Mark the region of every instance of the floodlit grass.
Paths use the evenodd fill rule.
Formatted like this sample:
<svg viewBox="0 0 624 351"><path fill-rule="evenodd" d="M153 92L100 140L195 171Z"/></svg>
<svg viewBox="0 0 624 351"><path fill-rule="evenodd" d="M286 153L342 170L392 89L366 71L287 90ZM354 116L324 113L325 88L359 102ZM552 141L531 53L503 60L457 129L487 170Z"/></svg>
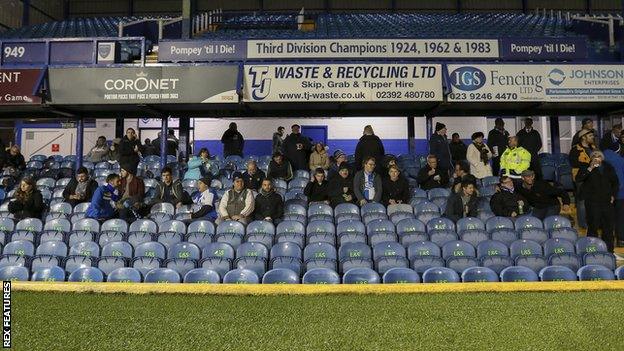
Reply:
<svg viewBox="0 0 624 351"><path fill-rule="evenodd" d="M13 296L13 344L15 349L36 350L568 350L624 350L624 339L619 318L624 312L624 291L605 291L599 292L524 293L466 293L382 295L282 296L223 296L94 294L15 292Z"/></svg>

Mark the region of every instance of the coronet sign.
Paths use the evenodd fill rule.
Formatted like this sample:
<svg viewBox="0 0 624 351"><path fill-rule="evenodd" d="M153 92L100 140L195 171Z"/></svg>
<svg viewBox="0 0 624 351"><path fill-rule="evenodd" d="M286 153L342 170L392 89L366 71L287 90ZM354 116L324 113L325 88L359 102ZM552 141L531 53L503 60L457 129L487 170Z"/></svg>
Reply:
<svg viewBox="0 0 624 351"><path fill-rule="evenodd" d="M511 101L544 102L583 102L587 101L600 102L624 101L624 65L569 65L564 64L532 65L498 64L500 65L448 65L449 81L451 91L448 96L448 100L454 102L465 102L494 101L504 102Z"/></svg>
<svg viewBox="0 0 624 351"><path fill-rule="evenodd" d="M237 82L239 68L235 65L217 65L215 66L181 66L110 68L51 68L49 74L51 104L121 104L154 103L238 103Z"/></svg>

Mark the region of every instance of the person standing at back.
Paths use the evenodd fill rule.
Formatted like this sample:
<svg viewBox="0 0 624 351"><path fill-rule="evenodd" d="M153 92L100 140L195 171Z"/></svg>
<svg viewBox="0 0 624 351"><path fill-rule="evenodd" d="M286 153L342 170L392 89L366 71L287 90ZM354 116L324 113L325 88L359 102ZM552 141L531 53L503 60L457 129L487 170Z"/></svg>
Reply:
<svg viewBox="0 0 624 351"><path fill-rule="evenodd" d="M542 147L542 141L541 136L539 132L533 128L533 122L532 118L528 117L525 120L525 127L517 133L518 141L519 146L525 148L531 155L531 164L530 169L534 171L537 179L541 179L541 165L538 156L539 152Z"/></svg>
<svg viewBox="0 0 624 351"><path fill-rule="evenodd" d="M121 142L119 150L119 163L127 165L132 173L136 173L138 165L140 161L140 149L141 145L133 128L128 128L124 137Z"/></svg>
<svg viewBox="0 0 624 351"><path fill-rule="evenodd" d="M504 127L504 120L501 118L496 118L495 123L495 128L491 130L488 134L487 143L492 152L492 169L494 175L500 175L500 160L501 156L504 152L507 147L510 134Z"/></svg>
<svg viewBox="0 0 624 351"><path fill-rule="evenodd" d="M620 147L617 145L612 148L604 151L605 158L605 162L612 166L618 178L618 183L619 187L617 195L615 199L615 232L618 247L624 247L624 157L619 156Z"/></svg>
<svg viewBox="0 0 624 351"><path fill-rule="evenodd" d="M597 138L598 134L593 125L593 120L590 118L584 118L582 121L582 126L580 130L576 132L572 139L572 146L574 146L579 143L581 142L581 135L580 137L581 132L586 131L593 133ZM599 145L599 143L596 139L596 145Z"/></svg>
<svg viewBox="0 0 624 351"><path fill-rule="evenodd" d="M382 170L382 164L381 164L385 154L385 150L382 142L379 137L375 135L372 126L368 125L364 127L363 136L360 138L355 151L355 163L357 171L363 169L363 161L367 158L373 157L377 161L377 167L375 171L378 173Z"/></svg>
<svg viewBox="0 0 624 351"><path fill-rule="evenodd" d="M600 149L604 151L607 150L619 150L620 138L622 131L622 124L615 124L610 131L607 131L600 142Z"/></svg>
<svg viewBox="0 0 624 351"><path fill-rule="evenodd" d="M456 164L461 161L466 161L467 147L461 139L458 133L453 133L451 141L449 144L449 146L452 158L453 164Z"/></svg>
<svg viewBox="0 0 624 351"><path fill-rule="evenodd" d="M291 133L284 140L283 147L284 151L283 152L286 158L290 163L293 170L308 170L308 154L312 147L309 139L304 136L300 133L300 127L297 123L291 126Z"/></svg>
<svg viewBox="0 0 624 351"><path fill-rule="evenodd" d="M243 156L244 140L243 136L237 129L237 124L233 122L229 124L229 128L224 133L221 139L223 146L223 153L224 157L229 157L227 156L234 155Z"/></svg>
<svg viewBox="0 0 624 351"><path fill-rule="evenodd" d="M489 162L492 156L491 150L488 147L483 141L484 136L482 132L475 132L471 138L473 142L468 146L467 155L467 160L470 164L470 171L476 178L481 179L492 175L492 170Z"/></svg>
<svg viewBox="0 0 624 351"><path fill-rule="evenodd" d="M446 126L442 123L437 122L435 126L435 133L431 137L429 141L429 154L436 156L438 162L438 166L442 172L450 173L450 171L453 167L451 161L451 157L449 145L446 134L447 132Z"/></svg>
<svg viewBox="0 0 624 351"><path fill-rule="evenodd" d="M279 151L280 152L282 151L284 140L284 132L285 128L282 126L277 127L277 132L274 133L272 139L272 154L274 154Z"/></svg>

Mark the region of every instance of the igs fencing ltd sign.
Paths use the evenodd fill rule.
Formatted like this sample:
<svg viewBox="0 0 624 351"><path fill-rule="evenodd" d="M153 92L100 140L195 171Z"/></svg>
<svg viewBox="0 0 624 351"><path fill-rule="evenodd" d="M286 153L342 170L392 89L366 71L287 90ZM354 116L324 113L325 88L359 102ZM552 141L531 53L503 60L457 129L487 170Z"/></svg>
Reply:
<svg viewBox="0 0 624 351"><path fill-rule="evenodd" d="M522 102L609 102L624 101L624 65L570 65L562 64L540 65L448 65L450 92L448 96L448 101L457 102L505 102L509 101Z"/></svg>
<svg viewBox="0 0 624 351"><path fill-rule="evenodd" d="M141 67L119 68L50 68L49 73L51 104L125 104L148 103L238 103L238 97L236 89L238 70L238 66L222 65L218 66L174 67Z"/></svg>
<svg viewBox="0 0 624 351"><path fill-rule="evenodd" d="M333 101L371 102L388 101L442 101L442 70L440 64L371 64L344 64L254 65L245 65L244 70L244 101L251 102L310 102Z"/></svg>

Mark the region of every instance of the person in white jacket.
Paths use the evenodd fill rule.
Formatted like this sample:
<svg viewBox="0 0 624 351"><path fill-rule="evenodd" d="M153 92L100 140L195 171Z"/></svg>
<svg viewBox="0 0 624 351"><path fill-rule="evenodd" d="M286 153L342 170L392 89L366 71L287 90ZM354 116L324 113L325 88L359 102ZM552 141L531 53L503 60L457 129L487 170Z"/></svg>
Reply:
<svg viewBox="0 0 624 351"><path fill-rule="evenodd" d="M218 212L219 216L215 223L219 224L227 220L238 221L246 225L251 221L251 216L254 210L254 198L253 191L245 188L244 180L241 173L237 172L233 176L233 187L225 193L220 201Z"/></svg>
<svg viewBox="0 0 624 351"><path fill-rule="evenodd" d="M470 164L470 173L479 179L481 179L492 175L492 169L490 165L490 160L493 156L491 151L487 145L483 141L485 135L481 132L477 132L472 135L472 142L467 149L467 159Z"/></svg>

